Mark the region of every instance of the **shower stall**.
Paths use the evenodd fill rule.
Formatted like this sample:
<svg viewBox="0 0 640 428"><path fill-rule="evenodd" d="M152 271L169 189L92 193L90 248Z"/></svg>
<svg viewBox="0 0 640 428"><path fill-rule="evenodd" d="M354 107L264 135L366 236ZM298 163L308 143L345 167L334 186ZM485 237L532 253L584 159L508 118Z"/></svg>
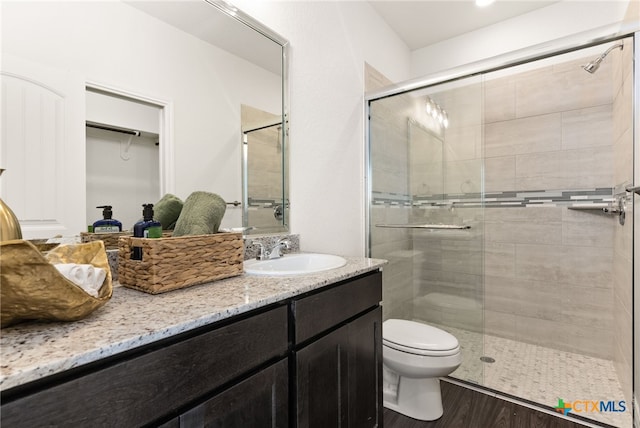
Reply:
<svg viewBox="0 0 640 428"><path fill-rule="evenodd" d="M634 71L634 34L630 34L568 47L503 63L492 62L368 92L368 256L390 260L383 272L383 319L396 318L420 321L447 330L459 339L464 363L452 374L450 379L587 421L593 421L627 428L633 425L633 271L634 141L638 145ZM594 408L580 405L586 401L597 403Z"/></svg>

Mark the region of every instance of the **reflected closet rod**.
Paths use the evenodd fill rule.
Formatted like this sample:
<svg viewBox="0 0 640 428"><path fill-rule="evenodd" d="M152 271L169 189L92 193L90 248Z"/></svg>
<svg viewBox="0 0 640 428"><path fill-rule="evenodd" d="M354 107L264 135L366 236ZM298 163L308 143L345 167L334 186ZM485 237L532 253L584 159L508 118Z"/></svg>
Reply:
<svg viewBox="0 0 640 428"><path fill-rule="evenodd" d="M139 137L141 136L141 132L136 130L114 127L112 126L99 124L92 122L87 121L85 126L89 127L104 130L116 132Z"/></svg>

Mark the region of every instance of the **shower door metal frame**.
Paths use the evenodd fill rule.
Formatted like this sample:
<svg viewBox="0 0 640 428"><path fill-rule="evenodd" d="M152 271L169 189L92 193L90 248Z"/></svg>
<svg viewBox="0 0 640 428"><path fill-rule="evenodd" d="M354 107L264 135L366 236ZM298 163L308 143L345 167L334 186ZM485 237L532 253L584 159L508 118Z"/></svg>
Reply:
<svg viewBox="0 0 640 428"><path fill-rule="evenodd" d="M640 228L636 220L640 221L640 194L633 188L625 189L631 193L634 220L632 226L632 247L632 259L633 263L632 282L632 290L631 294L632 302L632 363L632 418L634 427L640 428L640 410L639 406L640 396L640 352L640 293L635 286L640 283L640 257L636 257L640 254ZM634 34L634 51L633 80L634 84L632 113L633 121L632 135L633 145L633 187L637 188L640 184L640 30Z"/></svg>

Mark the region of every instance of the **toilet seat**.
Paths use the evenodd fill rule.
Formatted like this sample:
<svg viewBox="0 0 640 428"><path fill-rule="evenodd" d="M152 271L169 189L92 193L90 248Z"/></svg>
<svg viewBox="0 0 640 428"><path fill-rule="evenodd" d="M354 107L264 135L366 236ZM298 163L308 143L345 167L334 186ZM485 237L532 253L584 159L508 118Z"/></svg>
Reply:
<svg viewBox="0 0 640 428"><path fill-rule="evenodd" d="M383 345L400 351L417 355L430 356L450 356L460 352L458 340L452 335L447 332L432 326L412 321L395 319L388 319L383 324Z"/></svg>

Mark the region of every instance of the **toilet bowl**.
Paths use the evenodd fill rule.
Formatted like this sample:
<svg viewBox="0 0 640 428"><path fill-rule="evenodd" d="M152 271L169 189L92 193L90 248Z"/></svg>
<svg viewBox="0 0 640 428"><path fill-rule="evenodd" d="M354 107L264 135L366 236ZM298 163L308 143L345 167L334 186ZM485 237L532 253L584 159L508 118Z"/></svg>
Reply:
<svg viewBox="0 0 640 428"><path fill-rule="evenodd" d="M439 377L449 375L461 364L462 358L458 341L454 336L440 329L422 323L406 320L388 319L383 324L384 406L397 412L415 419L427 421L435 420L442 416L443 411Z"/></svg>

